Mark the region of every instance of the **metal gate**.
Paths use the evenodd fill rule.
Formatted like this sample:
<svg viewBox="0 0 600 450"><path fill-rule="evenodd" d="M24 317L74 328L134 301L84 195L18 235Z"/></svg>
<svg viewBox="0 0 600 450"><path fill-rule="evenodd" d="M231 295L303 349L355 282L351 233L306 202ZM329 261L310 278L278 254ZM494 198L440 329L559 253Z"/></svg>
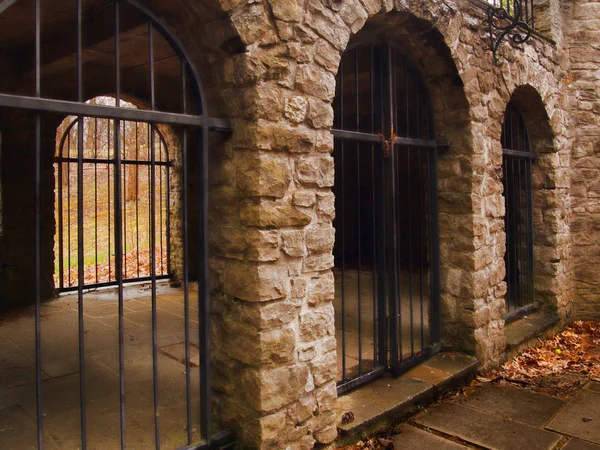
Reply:
<svg viewBox="0 0 600 450"><path fill-rule="evenodd" d="M121 121L119 133L122 138L121 155L122 229L116 229L113 224L115 159L113 140L114 120L84 117L83 147L84 197L85 221L93 222L92 230L84 241L84 278L82 283L86 289L116 285L114 244L119 232L123 243L123 282L151 281L151 273L149 260L151 252L149 231L153 215L157 219L154 240L156 247L155 275L158 280L168 278L170 274L170 170L169 149L164 137L156 126L146 123ZM77 199L78 135L79 120L75 119L66 128L59 142L55 159L55 179L57 240L54 253L58 256L58 270L55 274L55 286L60 293L78 289L77 244L78 233L77 212L79 207ZM155 161L153 170L150 141L156 142ZM150 198L151 192L155 192L154 210L150 209L151 203ZM114 99L103 97L101 102L114 105ZM151 170L157 172L152 177Z"/></svg>
<svg viewBox="0 0 600 450"><path fill-rule="evenodd" d="M503 150L503 181L506 210L505 217L506 243L505 259L507 288L506 301L506 319L515 317L534 306L534 259L533 236L533 208L532 165L536 157L535 153L531 151L529 138L526 126L521 113L517 106L509 103L505 116L501 141Z"/></svg>
<svg viewBox="0 0 600 450"><path fill-rule="evenodd" d="M110 123L113 154L102 162L111 166L111 184L107 188L111 197L111 227L122 231L127 212L123 205L123 178L130 170L130 161L123 159L124 123L150 124L152 129L164 124L172 126L180 146L181 200L182 322L179 332L184 340L183 368L178 371L185 387L181 406L186 410L179 426L181 442L161 441L161 410L174 399L159 397L158 381L157 296L157 245L159 222L157 205L160 171L165 162L161 155L162 140L155 131L149 135L149 176L150 280L148 316L151 320L151 356L143 380L150 382L148 411L153 425L143 430L144 435L152 435L152 446L158 449L177 444L189 449L214 447L223 436L215 435L211 409L208 248L208 136L210 131L229 131L229 121L206 116L206 104L198 74L181 44L163 23L138 0L95 1L74 0L68 4L61 0L2 0L0 4L3 31L0 35L3 55L14 57L14 67L23 71L17 85L0 85L0 108L4 114L20 113L30 126L16 131L31 137L33 143L31 172L35 188L32 203L34 225L32 234L34 269L35 313L31 331L35 354L35 388L33 397L38 449L55 445L44 433L44 426L75 427L80 442L69 443L84 449L91 446L89 428L107 413L89 417L88 412L101 398L89 398L96 388L86 353L88 304L84 299L84 244L89 235L83 233L84 217L83 208L77 207L76 259L77 275L76 330L78 355L77 372L78 421L59 423L43 411L48 405L62 400L61 395L47 390L47 373L42 371L42 359L50 344L42 331L42 283L46 283L42 261L43 217L49 210L43 190L45 155L52 155L54 148L43 147L46 125L59 115L76 117L73 128L77 136L65 162L76 171L76 204L82 206L87 162L84 152L85 125L97 120ZM105 395L116 400L116 410L109 413L114 416L121 448L126 448L126 434L135 434L125 423L132 423L125 406L131 404L124 383L131 374L124 370L127 354L126 348L124 286L126 272L124 259L125 239L123 233L113 232L114 272L112 280L118 288L115 328L118 332L117 386ZM93 83L106 83L115 99L115 106L85 103L87 92L96 92ZM147 104L145 109L126 108L122 103L126 81ZM166 73L175 78L176 95L165 99L158 86ZM68 94L58 98L53 84L64 81L55 76L62 69L72 80ZM197 345L199 356L192 369L190 350L192 341ZM198 281L197 292L189 287L192 276ZM112 433L114 428L106 428L103 433ZM52 32L56 40L47 39Z"/></svg>
<svg viewBox="0 0 600 450"><path fill-rule="evenodd" d="M338 391L342 392L375 378L389 369L398 374L440 349L439 276L439 244L437 210L436 140L425 90L419 76L401 52L389 45L366 44L350 49L342 59L337 78L337 92L334 104L335 119L334 126L336 179L334 189L336 196L336 243L334 248L336 285L336 326L339 370Z"/></svg>

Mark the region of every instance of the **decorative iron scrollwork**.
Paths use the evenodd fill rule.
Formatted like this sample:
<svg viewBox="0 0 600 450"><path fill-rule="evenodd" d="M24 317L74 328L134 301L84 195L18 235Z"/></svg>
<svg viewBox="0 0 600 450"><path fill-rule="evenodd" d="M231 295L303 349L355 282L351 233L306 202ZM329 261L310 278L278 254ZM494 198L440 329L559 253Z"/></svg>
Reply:
<svg viewBox="0 0 600 450"><path fill-rule="evenodd" d="M509 0L506 5L497 6L490 4L487 9L487 20L490 39L490 48L493 53L495 63L498 63L497 51L502 41L506 38L516 44L522 44L528 40L531 35L532 29L523 19L523 9L521 0Z"/></svg>

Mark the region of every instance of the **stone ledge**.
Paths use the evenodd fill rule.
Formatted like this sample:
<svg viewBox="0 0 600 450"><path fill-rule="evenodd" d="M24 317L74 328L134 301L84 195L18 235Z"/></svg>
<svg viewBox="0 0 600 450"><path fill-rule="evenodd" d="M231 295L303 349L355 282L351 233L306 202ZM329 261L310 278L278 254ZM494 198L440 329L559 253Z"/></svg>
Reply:
<svg viewBox="0 0 600 450"><path fill-rule="evenodd" d="M505 360L511 359L520 351L531 346L536 342L537 338L541 336L546 332L555 332L557 327L560 323L560 318L554 313L550 313L546 311L540 311L525 315L514 321L506 325L506 341Z"/></svg>
<svg viewBox="0 0 600 450"><path fill-rule="evenodd" d="M348 442L374 430L401 420L416 412L418 405L426 405L435 400L440 394L474 376L479 366L479 362L475 357L453 352L444 352L436 355L398 377L387 375L371 383L338 398L336 405L336 410L338 419L339 441ZM341 424L341 418L345 412L353 412L354 420L347 424Z"/></svg>

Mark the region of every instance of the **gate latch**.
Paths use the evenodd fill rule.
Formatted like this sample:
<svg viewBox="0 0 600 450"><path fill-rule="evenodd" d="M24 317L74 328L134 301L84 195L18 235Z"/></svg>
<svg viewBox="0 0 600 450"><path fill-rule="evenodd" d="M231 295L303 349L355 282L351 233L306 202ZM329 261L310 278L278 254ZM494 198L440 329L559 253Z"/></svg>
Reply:
<svg viewBox="0 0 600 450"><path fill-rule="evenodd" d="M390 137L387 141L383 133L379 133L379 134L382 144L384 155L384 157L388 158L391 154L391 150L394 144L396 137L393 125L392 124L390 135Z"/></svg>

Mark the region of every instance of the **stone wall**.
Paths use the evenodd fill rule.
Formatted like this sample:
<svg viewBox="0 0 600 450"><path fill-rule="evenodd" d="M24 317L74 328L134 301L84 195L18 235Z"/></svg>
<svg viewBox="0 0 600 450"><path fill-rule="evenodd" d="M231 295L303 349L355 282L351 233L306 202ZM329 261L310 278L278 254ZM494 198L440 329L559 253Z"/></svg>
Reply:
<svg viewBox="0 0 600 450"><path fill-rule="evenodd" d="M570 24L567 28L567 44L571 65L566 85L569 95L570 120L568 126L572 133L572 170L570 174L572 184L571 189L573 216L570 226L573 236L573 244L575 296L575 313L581 317L600 317L600 275L598 268L600 259L600 87L600 1L582 1L566 2L566 14Z"/></svg>
<svg viewBox="0 0 600 450"><path fill-rule="evenodd" d="M501 128L506 107L511 100L521 105L534 149L539 155L534 174L536 299L566 319L573 313L589 316L598 311L598 277L593 268L598 262L598 186L599 180L596 46L591 50L583 44L599 38L589 15L597 3L577 1L568 10L578 27L568 27L568 53L562 45L562 32L554 27L562 22L558 1L548 1L548 18L555 43L536 34L521 48L504 42L499 51L500 64L494 64L488 40L484 9L467 0L175 0L168 2L152 0L148 6L171 25L201 71L209 114L229 117L233 125L232 136L211 136L210 154L210 253L213 353L213 384L216 412L248 448L311 448L318 443L330 443L336 436L335 400L337 364L333 299L334 196L331 189L335 179L332 128L335 78L342 53L348 46L369 38L391 41L402 49L421 73L431 101L437 137L450 145L439 153L439 183L442 325L443 347L476 354L485 369L500 363L505 346L505 247ZM3 158L3 188L6 193L7 167ZM101 92L103 80L91 80ZM0 248L0 264L8 253ZM574 287L579 301L572 305ZM192 172L199 161L191 159Z"/></svg>
<svg viewBox="0 0 600 450"><path fill-rule="evenodd" d="M233 119L234 131L230 139L212 150L211 209L211 253L215 386L221 419L232 426L247 445L264 448L311 447L316 442L328 442L336 436L334 412L336 363L334 329L332 257L334 204L331 189L334 179L331 128L335 77L341 55L351 40L357 41L369 26L401 46L422 71L433 105L438 136L450 141L450 150L440 155L440 225L442 268L443 338L445 347L476 353L486 368L500 362L504 349L504 202L502 191L500 134L505 107L521 87L538 100L531 105L531 122L542 118L547 124L536 149L543 152L538 203L551 211L538 218L545 250L537 250L539 265L544 267L538 289L543 301L566 316L569 292L560 277L567 276L569 248L568 213L558 213L568 205L561 169L569 165L565 123L562 63L565 55L551 42L535 36L523 49L504 44L500 51L502 63L494 66L488 46L483 10L465 2L350 0L342 1L296 0L292 1L221 2L222 11L205 26L203 57L209 64L209 97L215 110Z"/></svg>

